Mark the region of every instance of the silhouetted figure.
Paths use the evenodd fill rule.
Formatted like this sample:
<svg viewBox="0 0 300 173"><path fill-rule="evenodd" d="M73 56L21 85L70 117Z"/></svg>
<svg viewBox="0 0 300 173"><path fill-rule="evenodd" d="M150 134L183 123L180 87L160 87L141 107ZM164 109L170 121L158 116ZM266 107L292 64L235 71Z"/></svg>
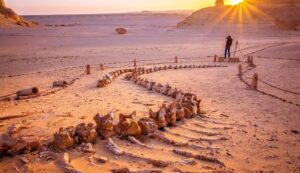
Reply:
<svg viewBox="0 0 300 173"><path fill-rule="evenodd" d="M227 36L226 40L227 38L225 49L225 60L227 57L227 53L229 58L231 57L230 52L230 50L233 40L231 36Z"/></svg>

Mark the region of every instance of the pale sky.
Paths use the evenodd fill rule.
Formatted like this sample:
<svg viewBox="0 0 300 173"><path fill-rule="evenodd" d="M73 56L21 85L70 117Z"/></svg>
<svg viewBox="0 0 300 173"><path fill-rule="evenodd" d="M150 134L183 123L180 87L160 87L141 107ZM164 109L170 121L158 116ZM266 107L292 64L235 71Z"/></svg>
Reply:
<svg viewBox="0 0 300 173"><path fill-rule="evenodd" d="M215 0L4 0L7 6L13 9L20 14L83 14L104 13L127 12L133 12L146 10L153 11L181 10L196 10L205 7L214 5ZM232 0L225 0L225 2L229 2Z"/></svg>

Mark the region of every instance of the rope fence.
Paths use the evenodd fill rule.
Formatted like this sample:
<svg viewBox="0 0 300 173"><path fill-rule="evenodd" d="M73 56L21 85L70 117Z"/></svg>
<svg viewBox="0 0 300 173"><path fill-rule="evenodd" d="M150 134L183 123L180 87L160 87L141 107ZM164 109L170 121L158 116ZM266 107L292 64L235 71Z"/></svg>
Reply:
<svg viewBox="0 0 300 173"><path fill-rule="evenodd" d="M241 81L249 87L256 91L261 93L265 95L267 95L282 101L299 107L300 106L299 103L296 103L292 101L289 101L279 96L269 93L258 88L258 83L263 84L268 86L274 89L281 91L285 93L288 93L296 95L300 95L300 93L281 88L263 80L259 78L257 73L254 73L252 77L245 75L249 72L254 69L256 69L256 66L251 65L251 61L250 63L248 58L247 63L249 63L246 70L243 71L242 68L242 64L239 65L238 72L239 70L238 75ZM247 82L247 80L245 79L252 80L252 82L251 83ZM253 64L253 61L252 62Z"/></svg>
<svg viewBox="0 0 300 173"><path fill-rule="evenodd" d="M103 71L106 67L106 69L111 68L118 68L116 69L129 68L134 67L134 68L143 66L158 65L165 64L178 63L180 59L181 60L180 62L186 61L184 63L194 62L198 61L199 62L209 62L209 60L205 60L210 57L186 57L178 58L177 56L173 58L166 58L160 59L162 58L150 59L142 59L130 61L126 61L112 62L88 65L84 65L69 67L58 69L46 71L20 74L3 76L0 76L0 78L6 78L22 76L50 72L55 72L65 70L77 69L84 68L84 72L74 77L69 81L68 81L66 86L60 87L59 88L53 87L49 89L39 92L39 93L26 96L18 96L16 92L14 93L8 94L1 96L0 97L0 101L5 101L10 100L13 98L19 100L34 98L42 96L46 96L52 94L54 94L64 89L73 84L83 76L91 74L91 69L93 68L97 70ZM15 96L16 94L16 97L12 97Z"/></svg>

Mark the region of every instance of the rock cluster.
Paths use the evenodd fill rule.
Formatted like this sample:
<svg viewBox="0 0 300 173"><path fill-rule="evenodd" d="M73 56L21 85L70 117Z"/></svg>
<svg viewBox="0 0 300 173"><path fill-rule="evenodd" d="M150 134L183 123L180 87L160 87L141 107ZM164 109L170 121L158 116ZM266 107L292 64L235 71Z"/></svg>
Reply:
<svg viewBox="0 0 300 173"><path fill-rule="evenodd" d="M138 77L143 74L147 74L162 70L172 69L195 68L222 67L225 66L211 65L181 65L179 66L165 66L149 68L141 68L117 70L106 75L106 78L101 81L107 80L111 81L118 76L127 72L132 72L124 77L126 79L135 83L149 90L174 98L174 102L170 104L163 104L158 111L149 110L149 117L142 118L136 121L134 118L136 112L129 114L119 114L119 121L116 123L113 112L103 116L99 114L94 116L94 121L96 122L96 126L90 123L86 125L85 123L80 124L75 127L61 128L55 135L52 143L55 148L60 149L66 149L71 147L75 144L85 144L81 147L90 148L87 144L95 142L97 135L104 139L111 139L112 136L129 137L133 136L137 137L141 135L147 135L155 133L157 129L162 129L167 126L173 126L176 122L186 118L192 118L201 112L200 105L201 101L195 94L189 93L184 93L181 89L174 88L167 84L163 85L159 83ZM109 146L115 146L113 145L109 143Z"/></svg>
<svg viewBox="0 0 300 173"><path fill-rule="evenodd" d="M139 136L141 133L141 128L138 123L133 118L136 114L136 112L133 112L133 113L129 115L121 114L119 116L119 121L117 125L115 127L115 131L118 135L123 136Z"/></svg>
<svg viewBox="0 0 300 173"><path fill-rule="evenodd" d="M109 138L110 137L114 134L114 117L113 113L110 113L104 116L101 116L98 114L94 116L94 119L97 125L96 128L96 130L99 136L105 139Z"/></svg>
<svg viewBox="0 0 300 173"><path fill-rule="evenodd" d="M97 125L96 130L97 128L98 135L105 139L109 138L115 135L118 135L122 137L133 136L146 135L154 132L158 129L162 129L167 126L173 126L176 122L185 118L192 118L201 112L200 107L201 100L197 98L195 94L190 93L186 93L176 88L174 88L167 84L163 85L146 79L139 78L138 76L162 70L172 69L193 68L224 67L215 65L211 66L207 65L198 65L200 66L192 65L168 66L149 68L137 68L133 70L120 71L113 74L114 78L123 72L127 72L131 71L133 72L125 76L125 79L132 81L141 86L149 90L151 90L176 99L177 100L169 105L163 104L158 111L149 110L149 117L142 118L137 121L133 119L136 113L134 112L128 115L122 114L119 115L119 122L116 124L114 124L114 117L112 113L102 116L98 114L94 117Z"/></svg>
<svg viewBox="0 0 300 173"><path fill-rule="evenodd" d="M38 137L32 136L22 136L18 134L20 127L16 126L11 126L13 127L8 128L8 130L6 133L0 134L0 156L7 155L13 155L23 153L27 153L31 151L37 150L41 145L40 139Z"/></svg>
<svg viewBox="0 0 300 173"><path fill-rule="evenodd" d="M71 126L66 128L60 128L58 132L54 134L54 139L53 137L52 145L57 149L63 150L64 149L70 148L74 146L74 144L90 143L94 143L96 141L97 135L96 129L92 123L90 123L86 125L85 123L81 123L75 127Z"/></svg>
<svg viewBox="0 0 300 173"><path fill-rule="evenodd" d="M111 72L110 72L104 75L103 76L98 82L97 87L102 88L106 86L112 82L113 80L119 76L124 73L130 72L133 70L129 69L120 69L122 70L118 70Z"/></svg>

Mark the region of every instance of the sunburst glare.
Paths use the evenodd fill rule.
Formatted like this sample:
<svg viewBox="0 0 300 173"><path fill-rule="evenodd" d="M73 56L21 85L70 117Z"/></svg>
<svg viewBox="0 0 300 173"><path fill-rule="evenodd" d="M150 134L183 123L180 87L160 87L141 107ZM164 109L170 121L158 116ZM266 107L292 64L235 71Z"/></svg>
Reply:
<svg viewBox="0 0 300 173"><path fill-rule="evenodd" d="M231 0L231 4L234 5L235 5L239 4L243 2L243 0Z"/></svg>

